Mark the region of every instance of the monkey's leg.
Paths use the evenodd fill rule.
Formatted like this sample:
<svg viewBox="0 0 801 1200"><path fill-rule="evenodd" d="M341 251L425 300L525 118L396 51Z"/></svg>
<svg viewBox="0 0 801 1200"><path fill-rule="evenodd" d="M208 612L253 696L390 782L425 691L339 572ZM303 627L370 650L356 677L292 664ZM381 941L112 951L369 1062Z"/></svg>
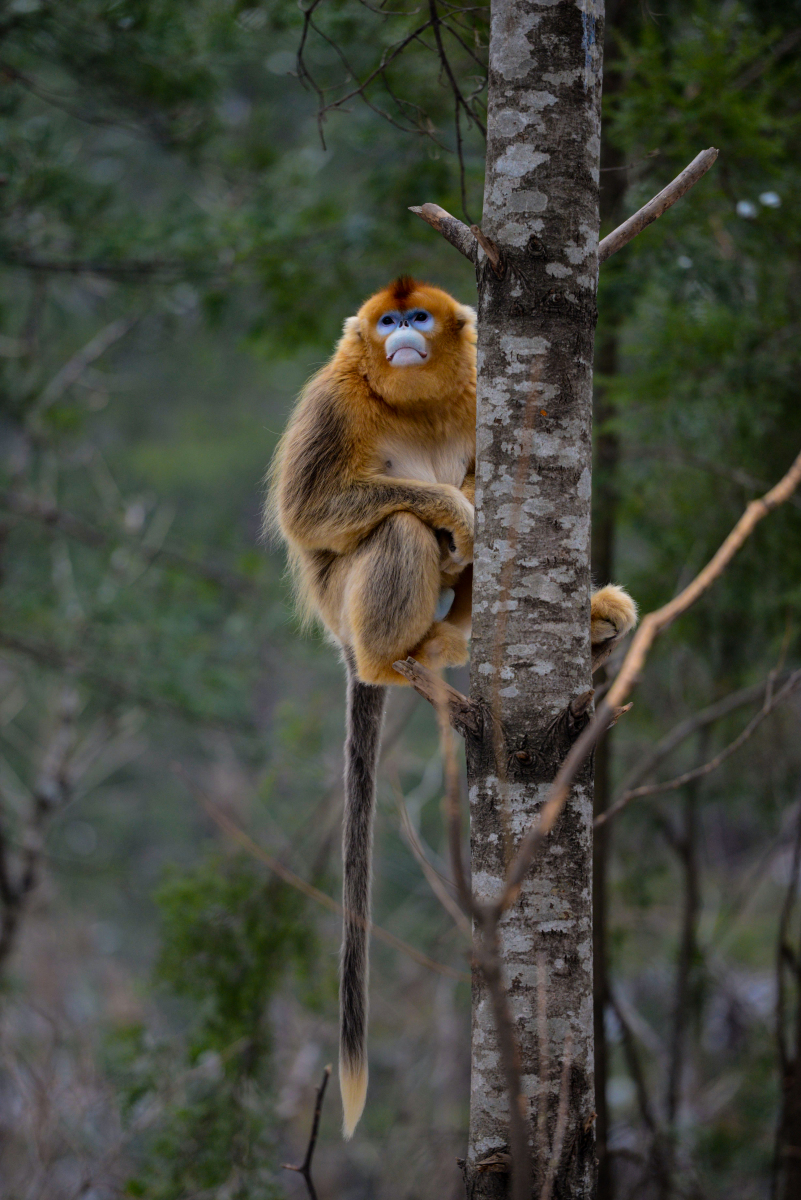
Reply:
<svg viewBox="0 0 801 1200"><path fill-rule="evenodd" d="M409 513L396 513L389 517L367 537L353 556L344 598L348 640L353 649L359 678L369 684L402 684L406 682L393 670L392 663L413 653L434 625L434 617L440 590L440 550L434 531Z"/></svg>

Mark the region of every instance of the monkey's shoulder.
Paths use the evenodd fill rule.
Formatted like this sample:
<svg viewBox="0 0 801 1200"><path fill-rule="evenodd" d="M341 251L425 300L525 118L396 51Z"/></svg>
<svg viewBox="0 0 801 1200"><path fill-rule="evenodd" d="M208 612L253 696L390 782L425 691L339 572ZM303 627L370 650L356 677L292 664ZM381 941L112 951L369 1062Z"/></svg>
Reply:
<svg viewBox="0 0 801 1200"><path fill-rule="evenodd" d="M346 475L354 460L357 439L345 406L333 381L323 372L311 380L302 394L292 416L280 449L281 504L284 509L299 510L319 495L336 489L338 480Z"/></svg>

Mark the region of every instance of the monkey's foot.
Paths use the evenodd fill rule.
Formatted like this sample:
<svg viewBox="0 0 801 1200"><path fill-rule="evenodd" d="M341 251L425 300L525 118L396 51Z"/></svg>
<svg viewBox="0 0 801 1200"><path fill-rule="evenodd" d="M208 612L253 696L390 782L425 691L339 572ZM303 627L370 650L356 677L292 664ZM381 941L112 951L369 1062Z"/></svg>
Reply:
<svg viewBox="0 0 801 1200"><path fill-rule="evenodd" d="M591 642L593 646L621 637L633 628L637 621L637 606L627 592L619 586L610 584L595 592L591 599Z"/></svg>
<svg viewBox="0 0 801 1200"><path fill-rule="evenodd" d="M411 652L411 656L422 665L435 670L442 667L463 665L468 660L468 643L464 633L453 625L442 621L435 621L422 641Z"/></svg>

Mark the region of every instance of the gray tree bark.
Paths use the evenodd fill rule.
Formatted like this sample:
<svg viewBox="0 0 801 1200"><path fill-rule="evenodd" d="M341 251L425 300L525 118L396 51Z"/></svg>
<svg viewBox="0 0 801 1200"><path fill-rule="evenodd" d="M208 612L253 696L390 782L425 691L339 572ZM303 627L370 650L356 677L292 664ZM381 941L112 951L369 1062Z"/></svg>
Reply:
<svg viewBox="0 0 801 1200"><path fill-rule="evenodd" d="M471 696L501 721L486 720L482 739L467 738L473 884L478 901L492 901L502 889L505 865L539 810L569 744L571 729L551 729L554 718L591 685L589 629L592 369L597 272L600 111L603 31L603 0L492 0L487 168L482 229L502 251L503 272L500 278L485 259L479 269L477 476ZM518 1043L534 1168L533 1193L574 1199L591 1195L594 1188L592 932L592 775L589 763L578 778L568 804L514 905L500 923L502 956ZM489 996L478 972L473 987L471 1123L466 1175L473 1199L507 1195L508 1103Z"/></svg>

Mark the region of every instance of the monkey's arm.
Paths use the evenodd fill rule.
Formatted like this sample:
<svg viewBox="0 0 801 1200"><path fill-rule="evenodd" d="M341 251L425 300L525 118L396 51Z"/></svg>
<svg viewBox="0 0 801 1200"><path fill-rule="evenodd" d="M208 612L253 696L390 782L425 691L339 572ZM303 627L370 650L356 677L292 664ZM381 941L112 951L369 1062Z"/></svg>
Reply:
<svg viewBox="0 0 801 1200"><path fill-rule="evenodd" d="M341 554L350 552L387 517L396 512L409 512L434 529L446 529L452 534L457 553L464 564L472 560L473 516L472 502L458 489L448 484L428 484L414 480L376 475L352 480L348 485L308 496L303 504L295 502L285 493L282 508L282 524L294 542L306 549L326 549Z"/></svg>

